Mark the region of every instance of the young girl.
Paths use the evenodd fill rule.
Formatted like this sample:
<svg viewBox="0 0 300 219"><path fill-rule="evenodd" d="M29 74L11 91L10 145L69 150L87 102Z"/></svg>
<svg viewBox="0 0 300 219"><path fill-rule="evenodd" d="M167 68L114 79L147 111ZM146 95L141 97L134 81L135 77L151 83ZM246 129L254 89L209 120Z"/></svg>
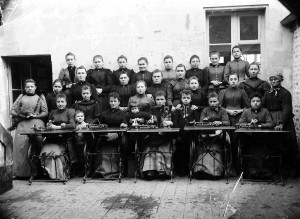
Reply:
<svg viewBox="0 0 300 219"><path fill-rule="evenodd" d="M235 73L238 75L240 81L244 81L246 79L246 75L248 77L249 62L241 59L242 53L242 48L239 46L237 45L232 48L232 54L234 58L234 60L227 63L225 69L224 73L225 79L228 82L230 74Z"/></svg>
<svg viewBox="0 0 300 219"><path fill-rule="evenodd" d="M108 94L110 93L112 85L113 85L112 73L110 69L103 68L103 58L101 55L97 55L93 57L93 61L95 68L93 69L89 69L87 72L87 81L95 86L97 91L97 95L99 96L100 105L102 110L105 110L109 108Z"/></svg>
<svg viewBox="0 0 300 219"><path fill-rule="evenodd" d="M191 92L192 90L193 95L191 103L192 106L191 107L192 110L198 110L198 111L200 115L202 111L207 105L207 98L205 93L201 90L199 85L198 78L194 76L193 75L190 79L189 77L189 85Z"/></svg>
<svg viewBox="0 0 300 219"><path fill-rule="evenodd" d="M169 55L168 55L164 57L164 64L165 68L166 69L162 70L163 79L163 83L167 83L172 80L175 79L176 79L176 73L174 69L173 68L173 57Z"/></svg>
<svg viewBox="0 0 300 219"><path fill-rule="evenodd" d="M205 93L207 92L209 82L208 80L208 76L207 72L205 72L201 69L199 68L200 60L199 56L195 55L193 55L192 57L191 55L190 61L191 69L187 70L186 73L186 78L188 79L193 76L196 76L198 79L200 86Z"/></svg>
<svg viewBox="0 0 300 219"><path fill-rule="evenodd" d="M65 59L68 66L67 68L62 68L59 74L59 79L63 81L63 89L66 90L67 90L67 94L69 94L70 90L69 90L72 86L74 84L77 82L76 73L77 67L76 69L75 62L75 55L72 53L70 52L66 54Z"/></svg>
<svg viewBox="0 0 300 219"><path fill-rule="evenodd" d="M245 90L249 98L250 97L255 93L257 93L259 94L263 97L266 92L270 89L270 84L266 81L264 81L258 78L258 76L260 69L259 64L255 62L254 62L250 64L248 72L249 74L249 78L248 78L244 81L240 83L239 88L241 88Z"/></svg>
<svg viewBox="0 0 300 219"><path fill-rule="evenodd" d="M210 66L205 68L204 71L208 76L209 85L208 90L209 88L209 93L212 92L216 92L217 94L223 89L226 87L227 83L224 79L224 73L225 67L219 64L220 58L220 53L216 51L214 51L210 53L210 58L211 62Z"/></svg>
<svg viewBox="0 0 300 219"><path fill-rule="evenodd" d="M130 107L131 103L137 103L141 111L150 112L150 108L154 105L154 100L151 98L147 97L146 93L147 86L145 81L139 80L136 85L136 90L137 94L134 96L130 97L129 101L128 102L128 107Z"/></svg>
<svg viewBox="0 0 300 219"><path fill-rule="evenodd" d="M56 95L63 92L63 83L60 79L56 79L56 81L55 79L52 85L53 87L53 92L52 92L48 94L47 93L46 100L48 108L49 113L50 112L54 109L57 109L56 99ZM67 98L68 100L68 95ZM68 101L67 102L68 104Z"/></svg>
<svg viewBox="0 0 300 219"><path fill-rule="evenodd" d="M138 63L139 69L140 71L135 75L136 81L140 81L141 80L145 81L147 86L151 86L150 85L152 81L152 77L151 72L150 72L147 70L148 66L148 59L146 57L142 57L138 59Z"/></svg>
<svg viewBox="0 0 300 219"><path fill-rule="evenodd" d="M120 85L120 79L119 81L120 76L122 73L126 73L128 76L130 80L129 79L129 84L134 84L136 81L135 77L135 73L132 69L128 69L127 66L127 57L124 56L124 55L120 55L117 60L119 67L119 68L120 69L113 71L112 76L114 85Z"/></svg>

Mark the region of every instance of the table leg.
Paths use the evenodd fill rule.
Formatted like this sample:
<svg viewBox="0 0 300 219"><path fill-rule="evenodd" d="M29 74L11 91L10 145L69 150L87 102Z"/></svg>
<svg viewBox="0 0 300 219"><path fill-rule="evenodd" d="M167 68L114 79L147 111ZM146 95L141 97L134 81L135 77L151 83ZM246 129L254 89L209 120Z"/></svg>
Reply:
<svg viewBox="0 0 300 219"><path fill-rule="evenodd" d="M195 136L192 136L192 132L190 135L190 153L189 160L190 158L189 165L189 180L190 184L191 184L193 169L193 161L194 161L193 157L195 146Z"/></svg>
<svg viewBox="0 0 300 219"><path fill-rule="evenodd" d="M138 159L137 155L138 157L138 150L137 152L138 148L138 140L136 135L135 138L136 136L135 149L135 176L134 183L138 182L137 181L137 173L139 169Z"/></svg>
<svg viewBox="0 0 300 219"><path fill-rule="evenodd" d="M122 162L121 147L120 149L121 145L121 140L120 142L121 137L121 133L117 133L118 135L118 145L119 161L119 183L121 183L122 175Z"/></svg>

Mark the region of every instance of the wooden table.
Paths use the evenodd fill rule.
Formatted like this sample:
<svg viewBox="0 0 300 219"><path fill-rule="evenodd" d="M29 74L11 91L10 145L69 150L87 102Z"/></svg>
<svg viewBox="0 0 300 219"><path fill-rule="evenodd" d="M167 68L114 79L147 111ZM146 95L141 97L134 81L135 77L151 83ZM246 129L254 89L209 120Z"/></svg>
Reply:
<svg viewBox="0 0 300 219"><path fill-rule="evenodd" d="M238 155L240 168L240 172L243 172L243 158L245 157L252 158L259 157L264 158L267 156L263 155L253 155L255 154L248 155L244 155L242 150L244 146L244 144L243 139L246 134L253 134L253 136L257 135L258 134L262 134L266 135L265 141L260 142L262 143L261 147L267 146L272 138L272 136L280 135L284 135L290 133L290 131L278 130L272 129L252 128L240 128L235 131L238 135ZM283 164L282 161L282 154L280 150L280 154L276 155L271 155L267 157L276 158L280 159L279 160L279 170L281 185L284 185L282 171ZM241 182L243 185L243 180L258 181L270 181L268 180L256 180L249 178L248 179L243 177Z"/></svg>
<svg viewBox="0 0 300 219"><path fill-rule="evenodd" d="M227 161L226 159L227 155L227 149L225 145L226 141L226 131L231 131L235 130L235 127L231 126L185 126L183 131L187 131L190 132L190 155L189 160L190 158L189 165L189 178L190 184L192 179L193 171L194 167L202 160L203 160L206 155L208 154L221 165L224 170L227 181L228 184L228 182ZM221 130L223 134L222 135L222 141L224 144L224 149L225 155L224 164L214 156L213 152L214 152L211 148L213 143L219 136L219 135L214 137L212 141L208 144L205 143L203 139L201 134L205 132L211 131L215 131L217 130ZM196 144L196 140L199 136L200 142L200 143L204 148L204 155L195 161L194 157Z"/></svg>
<svg viewBox="0 0 300 219"><path fill-rule="evenodd" d="M124 128L89 128L85 129L81 129L76 131L78 133L86 133L84 134L91 133L100 133L104 134L109 133L117 133L118 135L118 152L116 153L102 153L97 151L96 153L86 152L85 157L85 174L83 179L83 183L85 183L87 178L87 174L90 172L91 162L90 156L96 156L97 154L106 155L118 155L120 156L119 163L119 178L118 176L119 183L121 183L122 175L122 164L121 145L120 140L122 132L126 132L126 129Z"/></svg>
<svg viewBox="0 0 300 219"><path fill-rule="evenodd" d="M44 181L61 182L66 183L68 179L67 178L61 179L57 178L57 170L55 167L56 175L56 179L46 180L38 179L34 179L36 174L36 169L39 167L36 167L36 159L41 159L45 161L46 157L47 158L52 158L56 160L57 156L46 156L42 155L42 156L34 154L29 154L28 157L30 164L31 172L31 176L29 180L29 185L31 185L33 181ZM25 130L20 132L20 135L28 135L29 139L31 140L33 135L34 136L47 136L56 135L64 141L65 139L62 138L64 135L73 134L75 130L71 129L72 130ZM63 145L65 145L65 146L67 157L66 165L65 169L70 171L71 164L70 161L67 142L64 142ZM45 171L45 162L43 167ZM64 155L60 155L58 157L62 156Z"/></svg>
<svg viewBox="0 0 300 219"><path fill-rule="evenodd" d="M134 182L136 183L137 179L137 175L139 170L143 168L144 167L140 165L140 159L141 155L145 155L154 153L158 153L162 154L165 159L164 153L169 153L171 154L171 158L170 177L171 183L173 183L173 152L173 145L172 136L170 135L170 145L171 151L169 152L164 152L156 150L152 150L145 152L140 152L139 149L141 145L138 145L138 142L136 137L135 148L135 168L136 166L135 174L135 178ZM147 129L141 128L132 128L127 130L127 133L132 133L136 135L156 133L169 133L169 134L175 133L179 133L180 128L169 128L165 127L167 128L151 128ZM168 168L167 166L164 167Z"/></svg>

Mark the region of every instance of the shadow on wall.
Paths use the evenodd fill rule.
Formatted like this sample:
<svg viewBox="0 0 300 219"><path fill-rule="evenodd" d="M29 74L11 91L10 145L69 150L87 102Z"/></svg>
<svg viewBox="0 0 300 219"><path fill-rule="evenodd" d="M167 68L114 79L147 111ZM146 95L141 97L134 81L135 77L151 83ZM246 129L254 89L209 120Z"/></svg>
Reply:
<svg viewBox="0 0 300 219"><path fill-rule="evenodd" d="M3 192L7 191L12 188L12 171L13 159L12 155L13 149L13 139L11 135L5 130L1 123L0 124L0 194L5 193Z"/></svg>

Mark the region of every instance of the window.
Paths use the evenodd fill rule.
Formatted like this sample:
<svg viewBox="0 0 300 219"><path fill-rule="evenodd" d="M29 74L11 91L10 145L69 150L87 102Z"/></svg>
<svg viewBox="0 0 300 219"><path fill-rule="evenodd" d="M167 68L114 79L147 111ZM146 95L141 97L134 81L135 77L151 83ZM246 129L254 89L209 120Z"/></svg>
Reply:
<svg viewBox="0 0 300 219"><path fill-rule="evenodd" d="M250 63L254 61L261 63L261 57L262 29L262 25L263 13L260 11L247 12L245 11L223 12L208 12L207 14L209 46L209 52L214 51L219 51L221 55L220 64L225 65L229 61L233 59L231 55L231 48L235 45L240 45L243 50L243 55L242 59L246 60Z"/></svg>

